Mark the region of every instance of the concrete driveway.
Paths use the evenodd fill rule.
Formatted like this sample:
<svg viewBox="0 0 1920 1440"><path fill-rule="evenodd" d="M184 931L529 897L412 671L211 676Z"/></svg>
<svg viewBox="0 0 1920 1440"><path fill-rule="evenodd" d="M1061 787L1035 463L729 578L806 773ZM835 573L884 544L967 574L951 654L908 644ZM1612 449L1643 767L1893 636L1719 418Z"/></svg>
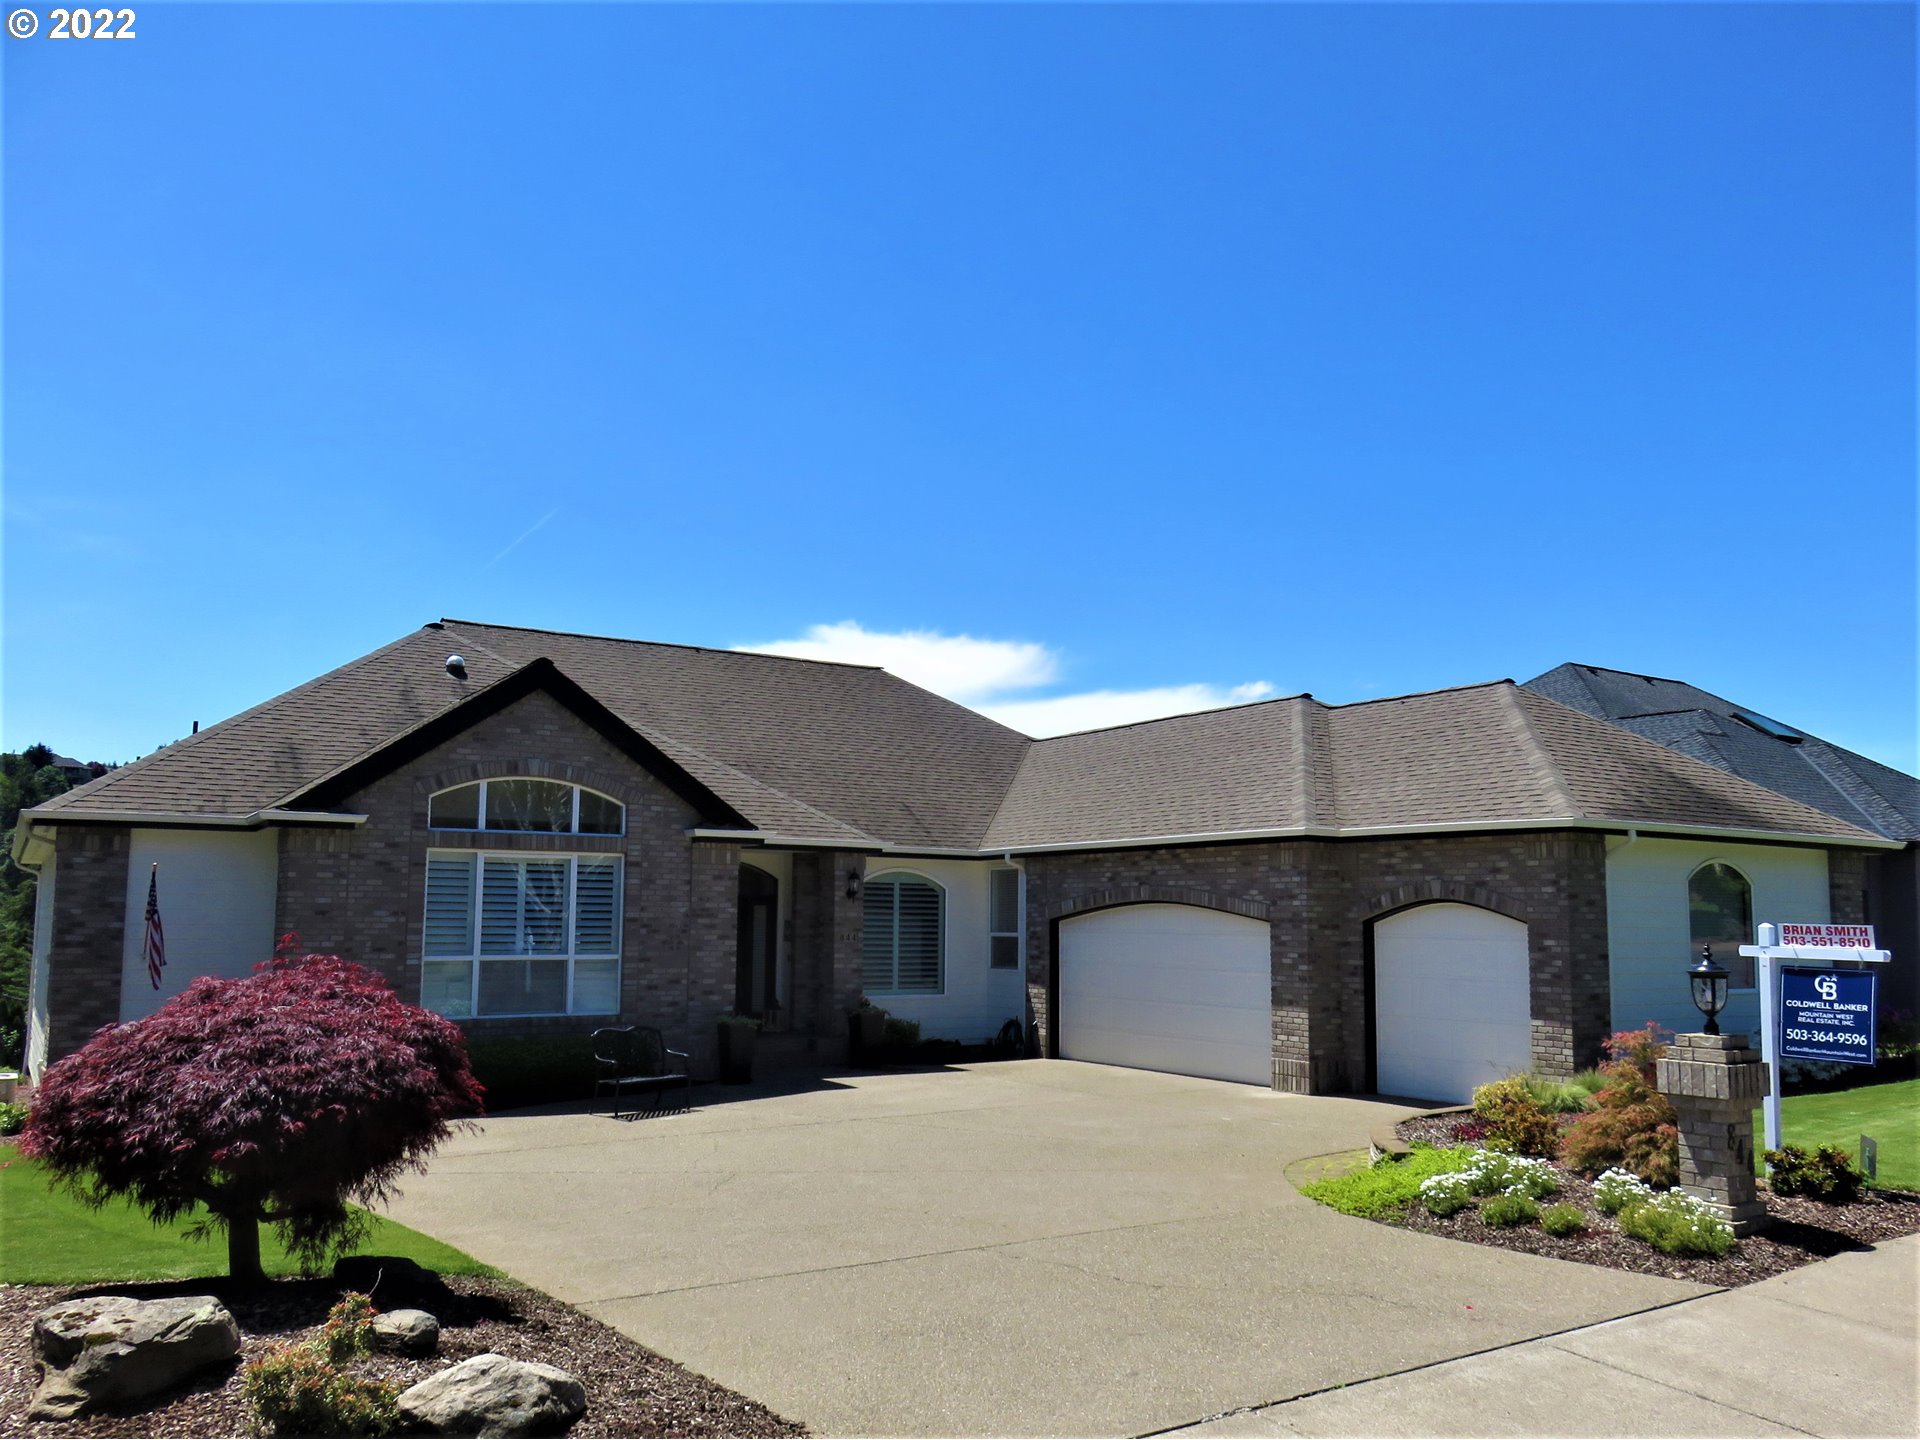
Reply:
<svg viewBox="0 0 1920 1440"><path fill-rule="evenodd" d="M1340 1216L1298 1196L1284 1172L1303 1158L1364 1147L1371 1124L1406 1112L1372 1101L1284 1096L1249 1087L1054 1060L836 1079L794 1092L734 1096L705 1086L692 1113L625 1123L578 1114L508 1114L446 1147L391 1213L583 1309L664 1354L828 1435L1138 1435L1584 1325L1702 1294L1702 1287L1450 1242Z"/></svg>

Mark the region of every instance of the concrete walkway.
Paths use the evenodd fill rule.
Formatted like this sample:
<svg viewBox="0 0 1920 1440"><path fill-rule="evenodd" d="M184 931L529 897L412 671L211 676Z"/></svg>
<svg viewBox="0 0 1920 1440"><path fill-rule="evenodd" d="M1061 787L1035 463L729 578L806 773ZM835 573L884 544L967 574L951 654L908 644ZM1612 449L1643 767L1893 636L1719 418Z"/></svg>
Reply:
<svg viewBox="0 0 1920 1440"><path fill-rule="evenodd" d="M1364 1144L1370 1126L1406 1112L1365 1100L1281 1096L1252 1087L1067 1062L1033 1061L848 1078L797 1092L735 1096L706 1086L694 1112L627 1124L578 1114L509 1114L446 1147L393 1208L394 1215L592 1313L650 1347L829 1435L1135 1435L1551 1334L1701 1294L1700 1287L1453 1242L1343 1217L1302 1198L1284 1178L1289 1164Z"/></svg>
<svg viewBox="0 0 1920 1440"><path fill-rule="evenodd" d="M1172 1433L1208 1437L1372 1436L1913 1436L1920 1432L1920 1235L1841 1256L1753 1285L1571 1332L1226 1417Z"/></svg>

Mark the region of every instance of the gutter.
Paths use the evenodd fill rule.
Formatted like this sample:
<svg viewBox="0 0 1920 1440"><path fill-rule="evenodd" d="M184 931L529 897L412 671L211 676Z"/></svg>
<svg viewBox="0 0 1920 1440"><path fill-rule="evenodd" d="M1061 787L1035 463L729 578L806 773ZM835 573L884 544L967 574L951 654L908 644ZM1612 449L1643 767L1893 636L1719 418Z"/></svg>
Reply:
<svg viewBox="0 0 1920 1440"><path fill-rule="evenodd" d="M1131 849L1305 838L1328 839L1381 838L1444 834L1578 830L1628 835L1630 844L1645 836L1697 837L1802 846L1809 845L1898 850L1907 843L1863 834L1859 838L1729 827L1564 816L1525 820L1499 819L1387 826L1293 826L1241 830L1144 835L1101 840L988 846L979 848L896 845L879 842L858 846L816 838L774 835L766 832L699 828L690 832L695 839L718 839L795 848L864 849L875 853L973 859L1098 850Z"/></svg>
<svg viewBox="0 0 1920 1440"><path fill-rule="evenodd" d="M20 867L36 871L52 853L52 840L41 831L56 830L61 824L124 824L144 827L237 830L252 831L276 825L318 825L356 827L367 823L368 815L321 811L307 811L270 807L235 816L213 816L193 813L63 807L49 812L34 808L21 811L11 850L11 860ZM37 848L43 852L36 859L28 859L28 851Z"/></svg>

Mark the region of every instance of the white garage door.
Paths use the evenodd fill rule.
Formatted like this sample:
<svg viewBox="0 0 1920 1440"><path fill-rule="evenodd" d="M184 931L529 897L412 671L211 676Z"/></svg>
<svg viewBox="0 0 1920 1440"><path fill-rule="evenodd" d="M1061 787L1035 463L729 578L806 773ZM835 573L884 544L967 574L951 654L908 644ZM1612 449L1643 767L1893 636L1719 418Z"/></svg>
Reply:
<svg viewBox="0 0 1920 1440"><path fill-rule="evenodd" d="M1142 904L1103 910L1062 923L1059 940L1059 1043L1065 1058L1267 1085L1271 1083L1270 946L1268 923L1199 907Z"/></svg>
<svg viewBox="0 0 1920 1440"><path fill-rule="evenodd" d="M1474 1087L1530 1067L1528 935L1525 924L1476 907L1434 903L1403 912L1374 925L1377 1086L1383 1094L1465 1102Z"/></svg>

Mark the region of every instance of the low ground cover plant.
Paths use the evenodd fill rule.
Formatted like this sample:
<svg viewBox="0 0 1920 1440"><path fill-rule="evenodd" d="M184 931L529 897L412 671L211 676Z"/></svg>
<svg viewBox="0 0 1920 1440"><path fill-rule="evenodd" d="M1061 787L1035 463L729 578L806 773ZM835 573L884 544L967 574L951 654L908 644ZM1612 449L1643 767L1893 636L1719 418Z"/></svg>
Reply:
<svg viewBox="0 0 1920 1440"><path fill-rule="evenodd" d="M1654 1190L1631 1171L1615 1168L1603 1172L1595 1181L1594 1194L1597 1207L1606 1215L1616 1215L1629 1206L1653 1198Z"/></svg>
<svg viewBox="0 0 1920 1440"><path fill-rule="evenodd" d="M1789 1145L1765 1152L1769 1183L1775 1194L1786 1196L1804 1196L1833 1204L1849 1204L1858 1200L1865 1185L1865 1174L1854 1165L1851 1153L1838 1147L1821 1146L1811 1155L1799 1147Z"/></svg>
<svg viewBox="0 0 1920 1440"><path fill-rule="evenodd" d="M398 1427L397 1390L390 1384L351 1372L348 1365L371 1350L371 1321L375 1311L368 1296L351 1292L333 1307L319 1335L311 1341L277 1345L247 1365L242 1382L243 1393L254 1412L256 1433L278 1437L375 1437L393 1434Z"/></svg>
<svg viewBox="0 0 1920 1440"><path fill-rule="evenodd" d="M1587 1228L1585 1213L1576 1205L1562 1202L1548 1207L1540 1213L1540 1223L1543 1230L1556 1237L1564 1237L1579 1233Z"/></svg>
<svg viewBox="0 0 1920 1440"><path fill-rule="evenodd" d="M21 1101L0 1102L0 1137L17 1135L24 1129L29 1113L28 1106Z"/></svg>
<svg viewBox="0 0 1920 1440"><path fill-rule="evenodd" d="M1522 1193L1503 1193L1489 1198L1481 1208L1480 1217L1484 1225L1501 1228L1531 1223L1539 1218L1540 1212L1536 1201Z"/></svg>
<svg viewBox="0 0 1920 1440"><path fill-rule="evenodd" d="M1396 1215L1404 1206L1418 1197L1422 1183L1431 1177L1457 1169L1471 1154L1467 1146L1437 1147L1416 1145L1407 1156L1397 1159L1383 1155L1371 1165L1351 1173L1311 1182L1301 1187L1301 1193L1344 1214L1371 1219L1384 1219Z"/></svg>

